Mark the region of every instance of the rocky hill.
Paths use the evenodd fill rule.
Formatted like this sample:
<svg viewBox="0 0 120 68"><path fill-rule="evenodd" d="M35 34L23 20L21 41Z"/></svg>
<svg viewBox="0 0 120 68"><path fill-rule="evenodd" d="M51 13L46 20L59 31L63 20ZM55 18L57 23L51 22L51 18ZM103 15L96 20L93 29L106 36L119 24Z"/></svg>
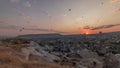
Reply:
<svg viewBox="0 0 120 68"><path fill-rule="evenodd" d="M44 34L26 35L18 36L18 37L1 40L0 45L0 68L120 68L120 43L119 32L115 32L113 33L105 33L93 35L66 35L52 34L48 34L42 35ZM36 40L32 39L30 38L37 38ZM22 37L24 38L21 38Z"/></svg>

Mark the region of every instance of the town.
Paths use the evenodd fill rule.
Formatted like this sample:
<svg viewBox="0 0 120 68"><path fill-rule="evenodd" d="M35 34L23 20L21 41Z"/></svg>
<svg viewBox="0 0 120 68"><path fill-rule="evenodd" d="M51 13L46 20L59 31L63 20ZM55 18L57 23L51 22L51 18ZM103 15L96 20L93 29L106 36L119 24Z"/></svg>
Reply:
<svg viewBox="0 0 120 68"><path fill-rule="evenodd" d="M37 64L42 62L55 64L59 66L55 66L55 68L93 68L120 68L120 32L113 32L109 33L102 33L86 35L87 34L75 35L69 35L51 34L40 34L22 35L18 36L1 40L0 44L0 56L2 56L4 55L1 55L3 52L5 55L6 51L7 51L11 53L12 54L8 54L13 57L17 57L16 60L18 60L22 63L26 62L37 62ZM32 66L32 63L31 64L20 66L20 68L50 68L50 66L46 67L37 65L34 63ZM10 60L12 59L8 57L8 58L3 60L2 57L0 57L0 63L4 64L4 61L6 65L6 62L9 63L9 67L11 62L12 64L14 60ZM9 58L9 62L7 62L7 59ZM54 67L54 65L52 66ZM13 66L14 68L14 65Z"/></svg>

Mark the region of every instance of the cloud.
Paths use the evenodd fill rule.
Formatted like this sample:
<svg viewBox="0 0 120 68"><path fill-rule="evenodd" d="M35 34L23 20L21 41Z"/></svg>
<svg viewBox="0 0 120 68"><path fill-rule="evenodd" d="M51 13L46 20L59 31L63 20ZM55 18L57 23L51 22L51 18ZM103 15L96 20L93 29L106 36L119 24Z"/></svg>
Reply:
<svg viewBox="0 0 120 68"><path fill-rule="evenodd" d="M81 17L79 17L75 19L75 22L79 23L80 22L84 19Z"/></svg>
<svg viewBox="0 0 120 68"><path fill-rule="evenodd" d="M59 16L65 17L69 16L68 15L67 11L66 13L59 14L61 15Z"/></svg>
<svg viewBox="0 0 120 68"><path fill-rule="evenodd" d="M19 29L23 27L19 26L18 26L14 24L12 24L13 21L9 19L4 19L6 20L2 19L0 21L0 29ZM9 23L10 22L12 23Z"/></svg>
<svg viewBox="0 0 120 68"><path fill-rule="evenodd" d="M69 32L65 32L52 29L48 29L36 28L24 28L24 30L28 30L35 31L41 31L50 32L63 33L71 33Z"/></svg>
<svg viewBox="0 0 120 68"><path fill-rule="evenodd" d="M92 28L91 30L96 30L100 29L111 28L116 26L120 26L120 24L114 24L110 25L105 25Z"/></svg>
<svg viewBox="0 0 120 68"><path fill-rule="evenodd" d="M52 18L52 14L49 14L51 13L45 10L41 10L43 11L41 12L50 18Z"/></svg>
<svg viewBox="0 0 120 68"><path fill-rule="evenodd" d="M17 3L21 0L10 0L10 3Z"/></svg>
<svg viewBox="0 0 120 68"><path fill-rule="evenodd" d="M120 8L118 8L115 10L115 14L116 13L120 12Z"/></svg>
<svg viewBox="0 0 120 68"><path fill-rule="evenodd" d="M49 32L54 30L45 29L37 28L38 29L34 28L25 28L25 30L29 30L36 31L46 31Z"/></svg>
<svg viewBox="0 0 120 68"><path fill-rule="evenodd" d="M120 24L112 24L108 25L104 25L96 27L92 27L88 26L83 27L83 29L84 29L97 30L102 29L111 28L116 26L120 26Z"/></svg>
<svg viewBox="0 0 120 68"><path fill-rule="evenodd" d="M119 0L110 0L110 3L115 3Z"/></svg>
<svg viewBox="0 0 120 68"><path fill-rule="evenodd" d="M20 26L12 25L2 24L1 26L0 24L0 29L20 29L21 27Z"/></svg>
<svg viewBox="0 0 120 68"><path fill-rule="evenodd" d="M120 8L117 8L113 10L111 14L111 15L115 15L119 13L120 13Z"/></svg>
<svg viewBox="0 0 120 68"><path fill-rule="evenodd" d="M22 11L18 11L18 15L21 16L25 16L25 15Z"/></svg>
<svg viewBox="0 0 120 68"><path fill-rule="evenodd" d="M21 32L22 31L26 30L29 31L27 30L34 31L39 31L50 32L63 33L68 33L70 32L65 32L57 30L51 29L47 29L39 28L35 28L38 26L33 26L35 27L31 26L25 27L17 25L11 24L6 23L8 22L2 23L5 21L0 21L0 29L8 29L17 30Z"/></svg>
<svg viewBox="0 0 120 68"><path fill-rule="evenodd" d="M14 22L9 18L2 18L4 19L0 19L0 25L6 24L10 24L7 22Z"/></svg>
<svg viewBox="0 0 120 68"><path fill-rule="evenodd" d="M30 16L25 14L24 12L20 11L18 11L18 16L19 16L25 20L26 20L30 21L34 18Z"/></svg>
<svg viewBox="0 0 120 68"><path fill-rule="evenodd" d="M18 10L18 15L24 19L28 18L27 17L23 12L19 11Z"/></svg>
<svg viewBox="0 0 120 68"><path fill-rule="evenodd" d="M64 17L68 16L68 14L62 14L63 18Z"/></svg>
<svg viewBox="0 0 120 68"><path fill-rule="evenodd" d="M28 1L27 1L24 3L25 7L31 7L33 5Z"/></svg>
<svg viewBox="0 0 120 68"><path fill-rule="evenodd" d="M63 33L68 33L70 32L65 32L52 29L48 29L36 28L24 28L24 30L28 30L35 31L39 31L50 32Z"/></svg>
<svg viewBox="0 0 120 68"><path fill-rule="evenodd" d="M91 29L91 27L90 26L87 26L83 27L83 29Z"/></svg>
<svg viewBox="0 0 120 68"><path fill-rule="evenodd" d="M0 21L0 24L5 23L4 21Z"/></svg>

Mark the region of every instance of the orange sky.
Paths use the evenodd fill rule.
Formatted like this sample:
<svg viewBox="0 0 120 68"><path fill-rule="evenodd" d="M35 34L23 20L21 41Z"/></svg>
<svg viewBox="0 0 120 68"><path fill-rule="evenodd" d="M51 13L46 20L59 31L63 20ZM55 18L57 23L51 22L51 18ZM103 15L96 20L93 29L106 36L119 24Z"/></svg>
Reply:
<svg viewBox="0 0 120 68"><path fill-rule="evenodd" d="M82 34L86 33L90 34L93 33L97 33L100 31L105 32L120 31L120 0L0 0L0 35L12 35L27 34L31 34L48 33L52 33L71 34Z"/></svg>

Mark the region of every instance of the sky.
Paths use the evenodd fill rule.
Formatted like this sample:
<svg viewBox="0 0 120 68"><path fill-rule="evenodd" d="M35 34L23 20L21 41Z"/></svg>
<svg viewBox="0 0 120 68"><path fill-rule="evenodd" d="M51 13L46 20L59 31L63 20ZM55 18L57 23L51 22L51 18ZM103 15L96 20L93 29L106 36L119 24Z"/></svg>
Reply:
<svg viewBox="0 0 120 68"><path fill-rule="evenodd" d="M52 33L71 34L82 34L86 33L87 34L98 33L99 31L106 32L120 31L120 0L0 0L0 35L12 35L31 34Z"/></svg>

